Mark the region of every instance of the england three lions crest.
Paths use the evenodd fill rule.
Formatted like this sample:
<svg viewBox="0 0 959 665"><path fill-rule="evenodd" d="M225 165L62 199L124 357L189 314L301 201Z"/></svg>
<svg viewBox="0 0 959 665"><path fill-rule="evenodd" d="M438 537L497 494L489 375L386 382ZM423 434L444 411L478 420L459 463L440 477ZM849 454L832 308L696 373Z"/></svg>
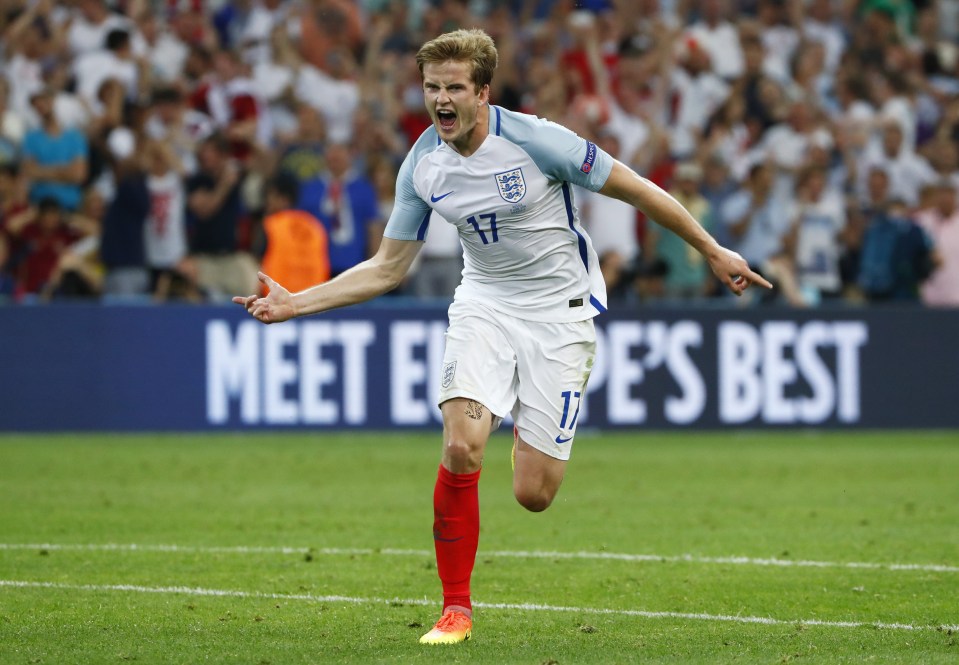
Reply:
<svg viewBox="0 0 959 665"><path fill-rule="evenodd" d="M512 170L496 174L495 177L501 197L509 203L516 203L524 198L527 190L525 180L521 168L517 168Z"/></svg>

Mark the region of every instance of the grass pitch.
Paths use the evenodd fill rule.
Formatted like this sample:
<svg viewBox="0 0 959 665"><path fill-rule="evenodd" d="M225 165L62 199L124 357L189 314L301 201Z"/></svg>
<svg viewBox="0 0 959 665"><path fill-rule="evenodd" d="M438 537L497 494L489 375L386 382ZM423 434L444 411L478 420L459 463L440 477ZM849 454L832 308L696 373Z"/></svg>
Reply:
<svg viewBox="0 0 959 665"><path fill-rule="evenodd" d="M312 435L0 437L0 663L211 663L424 662L555 663L691 662L824 663L858 662L955 663L959 658L959 437L954 434L580 434L560 497L545 514L527 514L510 496L509 436L497 435L489 445L480 489L482 532L472 590L478 607L473 641L451 647L422 647L415 641L437 618L440 594L431 549L431 496L438 456L438 434L316 434Z"/></svg>

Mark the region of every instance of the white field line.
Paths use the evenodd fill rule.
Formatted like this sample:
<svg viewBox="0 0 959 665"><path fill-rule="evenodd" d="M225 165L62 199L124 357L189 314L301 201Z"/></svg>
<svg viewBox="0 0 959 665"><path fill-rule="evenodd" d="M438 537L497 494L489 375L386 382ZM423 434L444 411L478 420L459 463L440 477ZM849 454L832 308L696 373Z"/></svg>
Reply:
<svg viewBox="0 0 959 665"><path fill-rule="evenodd" d="M939 564L861 562L845 562L743 557L739 556L709 557L689 554L671 555L613 553L605 552L505 551L487 551L479 550L477 557L498 558L603 560L634 562L710 564L773 567L830 568L951 573L959 573L959 566ZM418 556L433 557L434 553L430 550L384 548L380 549L364 548L329 548L250 546L198 546L163 544L104 544L0 543L0 550L97 551L154 552L206 554L306 554L336 556L351 555Z"/></svg>
<svg viewBox="0 0 959 665"><path fill-rule="evenodd" d="M914 631L936 630L943 631L959 631L959 625L925 625L885 622L837 621L815 619L800 619L786 620L767 617L682 612L562 606L530 603L495 603L473 602L475 608L529 612L553 612L637 617L651 619L680 619L700 621L741 623L748 624L801 626L819 626L833 628L865 628ZM434 600L342 596L337 595L288 594L221 589L213 589L181 586L153 587L124 584L103 585L11 580L0 580L0 588L35 588L95 592L119 592L258 599L354 604L430 606L437 604Z"/></svg>

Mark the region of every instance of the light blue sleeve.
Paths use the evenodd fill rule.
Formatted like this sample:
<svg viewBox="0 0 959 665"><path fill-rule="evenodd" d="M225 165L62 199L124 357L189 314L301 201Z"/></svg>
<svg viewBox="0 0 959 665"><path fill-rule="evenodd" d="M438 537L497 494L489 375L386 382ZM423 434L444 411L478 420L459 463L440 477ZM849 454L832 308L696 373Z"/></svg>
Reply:
<svg viewBox="0 0 959 665"><path fill-rule="evenodd" d="M523 148L547 177L556 181L570 182L597 193L609 177L614 161L613 157L591 142L560 125L534 116L508 111L499 107L491 107L494 114L494 128L498 128L500 135Z"/></svg>
<svg viewBox="0 0 959 665"><path fill-rule="evenodd" d="M431 209L425 201L416 193L413 182L413 173L418 159L425 151L430 142L436 145L435 132L431 127L420 138L408 154L400 168L397 178L394 205L384 232L385 237L400 240L424 241L428 231ZM431 139L427 136L432 131L435 136Z"/></svg>

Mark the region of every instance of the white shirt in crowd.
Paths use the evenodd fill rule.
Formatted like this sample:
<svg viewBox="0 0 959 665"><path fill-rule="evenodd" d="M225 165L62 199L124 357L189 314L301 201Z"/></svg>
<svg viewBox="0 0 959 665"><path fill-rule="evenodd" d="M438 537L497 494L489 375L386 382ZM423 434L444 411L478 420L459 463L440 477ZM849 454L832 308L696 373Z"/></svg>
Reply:
<svg viewBox="0 0 959 665"><path fill-rule="evenodd" d="M162 30L154 43L148 45L148 56L153 75L157 80L167 83L177 83L182 75L184 65L190 50L182 41L169 31Z"/></svg>
<svg viewBox="0 0 959 665"><path fill-rule="evenodd" d="M904 147L894 159L885 154L880 144L876 141L870 144L864 152L857 166L858 173L857 192L861 201L868 201L868 177L871 170L878 168L886 172L890 180L890 194L892 198L901 200L909 206L915 206L918 202L921 188L936 181L938 176L926 159L913 151Z"/></svg>
<svg viewBox="0 0 959 665"><path fill-rule="evenodd" d="M696 40L709 52L714 72L723 78L729 80L737 78L743 73L745 65L738 29L729 21L720 21L714 28L703 22L697 22L685 33Z"/></svg>
<svg viewBox="0 0 959 665"><path fill-rule="evenodd" d="M795 203L791 217L798 225L796 253L796 264L800 285L831 293L838 292L842 285L839 271L840 245L838 236L846 224L845 208L841 193L827 189L817 202L807 204Z"/></svg>
<svg viewBox="0 0 959 665"><path fill-rule="evenodd" d="M835 72L846 47L844 34L841 28L835 24L823 23L807 17L803 27L805 38L822 44L825 49L825 66L827 71Z"/></svg>
<svg viewBox="0 0 959 665"><path fill-rule="evenodd" d="M305 65L300 68L294 87L296 97L319 111L323 116L326 123L329 140L335 143L348 143L353 137L353 116L360 103L360 93L358 85L355 81L335 79L313 66Z"/></svg>
<svg viewBox="0 0 959 665"><path fill-rule="evenodd" d="M67 34L67 41L69 49L74 56L79 56L94 51L104 49L107 35L112 31L118 29L126 31L131 34L131 44L134 55L143 56L147 54L147 49L145 41L129 18L115 13L110 13L102 23L96 24L89 22L80 12L76 12L70 24Z"/></svg>
<svg viewBox="0 0 959 665"><path fill-rule="evenodd" d="M783 211L783 200L774 195L770 195L766 202L751 214L750 223L746 231L735 243L733 249L743 256L751 266L762 267L764 263L782 251L784 237L792 220ZM729 197L720 209L720 220L724 225L731 226L740 221L751 210L753 198L752 193L746 189L742 189Z"/></svg>
<svg viewBox="0 0 959 665"><path fill-rule="evenodd" d="M800 39L799 33L793 27L782 25L776 25L763 28L761 35L761 40L765 53L764 70L781 83L792 80L791 63Z"/></svg>
<svg viewBox="0 0 959 665"><path fill-rule="evenodd" d="M187 246L184 211L185 205L183 181L176 172L171 171L161 176L150 175L147 180L150 197L150 211L147 221L144 236L147 267L157 269L172 269L187 254Z"/></svg>
<svg viewBox="0 0 959 665"><path fill-rule="evenodd" d="M76 58L73 65L73 71L76 78L76 91L94 110L99 109L101 105L98 99L98 95L100 88L104 82L110 79L116 79L123 85L127 99L132 99L136 97L137 91L138 70L136 64L133 60L126 60L119 58L112 52L105 50L95 50L82 54Z"/></svg>
<svg viewBox="0 0 959 665"><path fill-rule="evenodd" d="M696 147L696 135L704 130L709 119L730 94L730 87L722 78L710 72L703 72L694 78L684 69L676 69L673 74L672 90L679 95L679 102L673 123L671 146L673 154L682 157L691 155Z"/></svg>

